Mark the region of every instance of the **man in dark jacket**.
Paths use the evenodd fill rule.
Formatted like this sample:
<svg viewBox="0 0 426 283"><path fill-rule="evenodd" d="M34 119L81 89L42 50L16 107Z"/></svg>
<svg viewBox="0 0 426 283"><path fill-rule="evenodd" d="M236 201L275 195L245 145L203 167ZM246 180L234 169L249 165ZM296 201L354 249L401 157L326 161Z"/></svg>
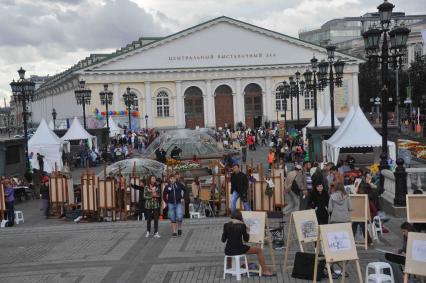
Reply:
<svg viewBox="0 0 426 283"><path fill-rule="evenodd" d="M47 176L43 176L42 179L42 185L40 190L43 206L43 213L46 219L48 218L49 214L49 177Z"/></svg>
<svg viewBox="0 0 426 283"><path fill-rule="evenodd" d="M164 188L163 197L164 202L166 202L168 207L168 217L171 221L172 237L182 236L182 226L183 214L182 203L184 199L183 197L185 194L185 189L182 183L176 181L176 177L172 174L169 178L169 184Z"/></svg>
<svg viewBox="0 0 426 283"><path fill-rule="evenodd" d="M231 195L232 193L231 202L231 212L233 215L236 211L236 207L237 201L240 198L243 203L244 210L249 211L251 210L247 199L248 195L248 179L247 175L240 171L240 168L238 164L234 164L233 167L233 172L231 175Z"/></svg>

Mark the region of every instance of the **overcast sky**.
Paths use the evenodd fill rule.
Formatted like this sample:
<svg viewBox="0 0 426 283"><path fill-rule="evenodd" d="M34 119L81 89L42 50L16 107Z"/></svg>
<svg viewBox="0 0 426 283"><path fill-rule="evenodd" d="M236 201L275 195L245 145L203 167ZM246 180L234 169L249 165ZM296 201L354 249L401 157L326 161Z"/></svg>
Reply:
<svg viewBox="0 0 426 283"><path fill-rule="evenodd" d="M220 0L0 0L0 90L1 106L4 98L10 96L10 81L18 76L16 71L21 66L27 70L27 75L52 75L66 69L91 53L110 52L125 45L142 36L164 36L222 15L231 17L296 37L301 29L317 28L330 19L348 16L359 16L370 11L375 11L381 0ZM396 6L395 11L403 11L407 14L426 14L426 0L390 0Z"/></svg>

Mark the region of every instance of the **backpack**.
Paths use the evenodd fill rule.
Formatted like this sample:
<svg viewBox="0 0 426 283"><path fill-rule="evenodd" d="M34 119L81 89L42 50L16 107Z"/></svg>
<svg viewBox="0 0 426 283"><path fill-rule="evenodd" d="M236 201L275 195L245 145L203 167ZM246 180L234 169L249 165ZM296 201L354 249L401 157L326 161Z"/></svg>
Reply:
<svg viewBox="0 0 426 283"><path fill-rule="evenodd" d="M300 195L300 188L299 188L297 183L295 179L294 179L291 185L291 191L297 195Z"/></svg>

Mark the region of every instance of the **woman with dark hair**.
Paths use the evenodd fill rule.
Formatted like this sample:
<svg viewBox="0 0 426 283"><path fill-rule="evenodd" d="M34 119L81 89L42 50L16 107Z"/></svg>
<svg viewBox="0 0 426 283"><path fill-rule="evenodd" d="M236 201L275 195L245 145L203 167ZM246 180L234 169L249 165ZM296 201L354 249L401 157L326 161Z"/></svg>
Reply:
<svg viewBox="0 0 426 283"><path fill-rule="evenodd" d="M329 195L327 191L324 188L322 183L316 183L313 185L313 189L311 193L309 202L312 209L315 209L316 214L318 222L319 225L326 224L328 224L328 218L329 214L328 213Z"/></svg>
<svg viewBox="0 0 426 283"><path fill-rule="evenodd" d="M251 247L247 245L243 244L243 240L248 243L249 239L249 235L248 231L249 229L243 221L241 212L237 211L231 216L231 221L224 224L222 237L221 240L224 244L226 241L225 251L225 255L230 256L245 254L256 254L258 258L260 265L262 269L262 276L273 276L272 272L266 267L264 255L262 249L255 247ZM227 264L229 268L231 264L229 260Z"/></svg>
<svg viewBox="0 0 426 283"><path fill-rule="evenodd" d="M160 211L161 195L161 191L155 176L151 175L149 178L144 190L145 208L145 215L147 223L147 228L146 237L150 236L151 228L151 224L152 218L154 221L154 238L160 238L158 231L158 224Z"/></svg>

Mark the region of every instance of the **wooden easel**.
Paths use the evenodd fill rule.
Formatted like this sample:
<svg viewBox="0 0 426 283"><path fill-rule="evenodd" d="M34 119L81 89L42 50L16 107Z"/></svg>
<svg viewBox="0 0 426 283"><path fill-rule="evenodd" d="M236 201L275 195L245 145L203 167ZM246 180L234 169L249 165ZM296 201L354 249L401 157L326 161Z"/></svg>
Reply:
<svg viewBox="0 0 426 283"><path fill-rule="evenodd" d="M121 175L121 168L119 168L119 174L117 177L117 186L116 184L117 199L118 203L116 207L116 213L118 213L121 221L122 220L128 221L127 220L127 196L126 198L127 192L126 179L122 176Z"/></svg>
<svg viewBox="0 0 426 283"><path fill-rule="evenodd" d="M97 192L97 188L95 176L95 172L88 169L82 173L81 180L81 207L82 211L85 216L96 216L98 219L98 211Z"/></svg>
<svg viewBox="0 0 426 283"><path fill-rule="evenodd" d="M413 275L424 277L426 277L426 268L425 270L426 262L426 233L421 233L409 232L407 242L407 249L405 265L404 276L404 283L408 283L408 278L410 274ZM424 278L423 278L421 282L424 282Z"/></svg>
<svg viewBox="0 0 426 283"><path fill-rule="evenodd" d="M343 262L341 278L341 282L344 283L346 271L346 263L349 261L355 261L359 282L363 283L363 279L353 235L352 230L351 223L339 223L337 224L320 225L318 231L317 243L315 251L315 257L313 281L315 283L317 282L318 265L320 246L324 255L330 283L333 283L332 273L330 263Z"/></svg>
<svg viewBox="0 0 426 283"><path fill-rule="evenodd" d="M370 221L370 213L369 206L368 195L362 194L351 194L350 197L352 203L351 220L353 222L362 222L364 226L365 232L364 238L364 242L356 242L357 247L358 246L363 246L367 251L368 247L368 224ZM354 234L357 231L353 231Z"/></svg>
<svg viewBox="0 0 426 283"><path fill-rule="evenodd" d="M140 185L140 175L138 174L136 174L136 162L134 162L134 165L132 174L129 179L130 195L130 212L136 214L136 211L139 210L139 197L142 192L131 187L131 184L134 184L138 186Z"/></svg>
<svg viewBox="0 0 426 283"><path fill-rule="evenodd" d="M98 177L98 199L99 217L102 212L104 217L107 216L109 210L111 213L111 217L112 221L115 221L116 199L116 195L115 180L112 178L107 176L105 166L104 169L104 178L103 180Z"/></svg>
<svg viewBox="0 0 426 283"><path fill-rule="evenodd" d="M64 204L69 202L68 195L68 181L66 176L59 171L57 171L57 167L55 162L55 171L53 171L49 180L49 191L51 212L56 216L59 217L62 215L63 209Z"/></svg>
<svg viewBox="0 0 426 283"><path fill-rule="evenodd" d="M284 259L284 272L289 268L287 264L288 262L288 255L291 244L293 242L292 237L292 229L293 225L296 231L297 240L301 252L304 252L304 244L311 243L316 243L318 235L318 224L316 215L315 210L311 209L310 210L296 211L292 212L289 222L287 236L287 244L285 248Z"/></svg>
<svg viewBox="0 0 426 283"><path fill-rule="evenodd" d="M250 223L250 219L255 219L258 224L259 231L255 234L250 234L249 243L257 245L263 250L264 248L264 244L265 240L267 240L270 251L272 263L272 268L273 272L276 272L276 261L272 243L272 236L269 231L269 223L266 212L260 211L241 211L243 219L246 224ZM262 271L260 267L259 270L250 270L250 272L257 273L261 273Z"/></svg>
<svg viewBox="0 0 426 283"><path fill-rule="evenodd" d="M6 207L5 202L5 198L4 187L3 183L0 183L0 212L1 218L0 220L3 220L5 217Z"/></svg>
<svg viewBox="0 0 426 283"><path fill-rule="evenodd" d="M407 222L412 223L426 223L426 195L414 194L412 194L408 195L407 193L406 198L406 199Z"/></svg>

